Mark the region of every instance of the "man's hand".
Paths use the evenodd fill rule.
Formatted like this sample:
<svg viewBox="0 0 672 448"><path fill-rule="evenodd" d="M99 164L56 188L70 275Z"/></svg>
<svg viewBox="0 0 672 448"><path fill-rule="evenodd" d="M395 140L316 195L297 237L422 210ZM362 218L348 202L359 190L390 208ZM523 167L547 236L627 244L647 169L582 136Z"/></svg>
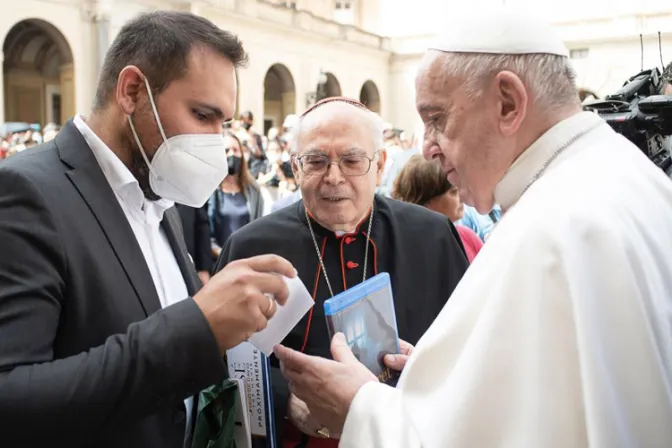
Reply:
<svg viewBox="0 0 672 448"><path fill-rule="evenodd" d="M232 262L212 277L204 287L194 296L194 300L201 309L217 341L222 355L227 350L248 339L252 334L266 328L268 320L273 316L277 308L276 303L284 305L288 297L288 289L281 275L291 278L295 277L296 271L288 261L276 255L263 255ZM273 299L265 294L273 295Z"/></svg>
<svg viewBox="0 0 672 448"><path fill-rule="evenodd" d="M305 403L314 418L325 426L332 434L340 434L342 430L350 406L356 394L363 385L369 382L378 382L377 377L357 360L347 344L344 335L339 333L334 336L331 346L333 361L319 357L309 356L279 345L274 348L275 355L281 362L281 368L284 376L288 379L290 391Z"/></svg>
<svg viewBox="0 0 672 448"><path fill-rule="evenodd" d="M414 346L409 343L405 341L400 339L399 341L401 354L387 355L384 358L384 362L387 367L393 370L401 372L404 368L414 348Z"/></svg>
<svg viewBox="0 0 672 448"><path fill-rule="evenodd" d="M208 271L199 271L198 274L202 284L204 285L209 281L210 277L210 275Z"/></svg>
<svg viewBox="0 0 672 448"><path fill-rule="evenodd" d="M318 430L322 429L325 425L321 424L311 413L306 403L301 400L293 394L290 394L288 402L288 417L291 423L297 428L304 433L311 436L315 436ZM340 434L331 433L329 438L340 439Z"/></svg>

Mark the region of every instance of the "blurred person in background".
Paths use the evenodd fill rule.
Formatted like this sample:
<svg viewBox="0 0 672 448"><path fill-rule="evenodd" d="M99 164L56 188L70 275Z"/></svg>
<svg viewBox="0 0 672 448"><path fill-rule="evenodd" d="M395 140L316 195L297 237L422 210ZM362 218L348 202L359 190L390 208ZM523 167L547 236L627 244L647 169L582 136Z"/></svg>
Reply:
<svg viewBox="0 0 672 448"><path fill-rule="evenodd" d="M218 257L225 243L231 234L250 222L255 220L263 215L264 202L258 185L252 176L248 167L243 158L243 146L234 132L225 131L223 135L228 162L228 174L209 200L208 211L210 222L212 256Z"/></svg>
<svg viewBox="0 0 672 448"><path fill-rule="evenodd" d="M286 116L283 122L282 131L280 136L287 144L291 144L294 139L294 131L297 125L299 120L298 116L294 114L291 114Z"/></svg>
<svg viewBox="0 0 672 448"><path fill-rule="evenodd" d="M53 140L58 133L61 127L53 123L49 123L44 129L44 133L43 138L44 142L47 142Z"/></svg>
<svg viewBox="0 0 672 448"><path fill-rule="evenodd" d="M204 284L209 280L213 265L213 257L211 247L211 235L207 204L201 207L192 207L181 204L176 204L175 206L180 216L187 251L190 255L201 282Z"/></svg>
<svg viewBox="0 0 672 448"><path fill-rule="evenodd" d="M458 222L463 216L463 207L457 187L453 186L447 179L445 173L438 162L426 161L421 154L417 154L410 158L401 171L395 182L392 197L396 199L420 205L446 216L454 223ZM466 253L467 259L472 262L484 244L472 229L459 225L455 225L460 237Z"/></svg>
<svg viewBox="0 0 672 448"><path fill-rule="evenodd" d="M496 203L492 210L486 214L479 213L475 207L467 205L464 206L463 218L457 223L463 226L469 228L474 231L483 242L487 241L495 226L501 218L501 207Z"/></svg>
<svg viewBox="0 0 672 448"><path fill-rule="evenodd" d="M241 141L249 150L249 154L248 165L251 176L255 179L263 172L267 159L265 154L262 136L253 128L254 122L254 118L251 111L246 111L241 114L240 120L241 122L241 127L243 131L238 135L242 136Z"/></svg>

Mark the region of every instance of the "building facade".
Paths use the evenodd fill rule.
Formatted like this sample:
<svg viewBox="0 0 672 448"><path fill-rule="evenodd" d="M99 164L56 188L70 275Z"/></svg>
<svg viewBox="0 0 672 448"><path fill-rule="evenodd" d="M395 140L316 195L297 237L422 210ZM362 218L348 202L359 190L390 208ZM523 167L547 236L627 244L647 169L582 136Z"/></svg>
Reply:
<svg viewBox="0 0 672 448"><path fill-rule="evenodd" d="M190 11L204 16L240 36L250 56L249 66L238 72L239 90L238 111L252 110L258 130L281 125L285 115L301 112L319 97L341 95L358 98L395 126L414 132L421 132L421 126L414 108L414 79L423 52L450 15L460 8L488 8L503 0L472 0L468 2L422 0L411 2L399 0L299 0L295 1L253 0L24 0L11 5L0 18L0 35L3 39L3 69L0 75L0 122L62 123L76 113L88 114L92 104L98 75L105 52L124 23L141 12L157 9ZM641 0L637 2L620 0L562 1L505 0L507 4L538 10L555 24L566 42L577 70L579 86L588 94L601 97L614 91L643 67L661 66L659 35L663 63L672 60L672 5L662 0Z"/></svg>
<svg viewBox="0 0 672 448"><path fill-rule="evenodd" d="M251 110L259 127L281 126L286 115L300 113L321 96L346 96L358 98L383 116L391 115L389 72L390 47L388 39L349 24L344 15L330 18L295 8L282 2L246 0L217 0L199 1L177 0L143 0L137 1L109 0L64 0L60 2L37 0L25 0L9 8L0 18L0 33L3 37L3 62L0 122L62 123L76 113L88 114L93 102L97 78L106 50L125 22L142 12L156 9L189 11L207 17L218 25L239 35L250 57L248 66L238 71L239 94L238 111ZM322 3L335 5L331 0Z"/></svg>
<svg viewBox="0 0 672 448"><path fill-rule="evenodd" d="M577 83L584 96L604 97L620 88L627 79L639 73L642 67L646 69L657 67L662 70L661 54L665 65L672 61L672 3L665 0L639 0L635 2L623 0L564 0L560 2L545 0L471 0L467 2L423 0L415 0L411 11L401 9L402 0L389 0L397 3L392 16L388 17L389 22L397 25L393 28L388 26L386 35L390 37L393 52L390 65L390 83L395 93L393 100L395 105L388 120L406 129L421 132L422 125L414 109L414 79L421 57L428 45L445 24L445 19L461 8L484 10L503 3L525 9L553 23L568 47L577 76Z"/></svg>

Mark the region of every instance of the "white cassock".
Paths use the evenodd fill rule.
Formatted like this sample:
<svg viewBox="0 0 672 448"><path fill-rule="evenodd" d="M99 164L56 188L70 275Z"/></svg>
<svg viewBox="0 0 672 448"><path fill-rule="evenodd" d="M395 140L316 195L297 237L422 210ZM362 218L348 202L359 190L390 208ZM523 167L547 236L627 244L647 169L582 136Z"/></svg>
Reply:
<svg viewBox="0 0 672 448"><path fill-rule="evenodd" d="M519 158L496 188L495 199L507 211L439 316L419 342L396 389L379 384L369 383L359 391L349 411L340 447L431 448L473 447L558 448L600 447L672 448L672 182L643 153L592 113L583 112L552 127ZM590 127L590 131L566 148L519 200L520 193L558 147Z"/></svg>

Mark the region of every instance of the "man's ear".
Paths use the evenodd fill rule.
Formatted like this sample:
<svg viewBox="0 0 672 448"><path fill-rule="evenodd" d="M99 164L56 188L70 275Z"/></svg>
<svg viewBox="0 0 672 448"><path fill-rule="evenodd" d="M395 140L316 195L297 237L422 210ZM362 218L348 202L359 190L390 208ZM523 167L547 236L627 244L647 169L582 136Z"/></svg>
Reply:
<svg viewBox="0 0 672 448"><path fill-rule="evenodd" d="M290 157L290 163L292 171L294 175L295 180L299 183L301 174L302 174L299 166L299 161L296 153L292 153Z"/></svg>
<svg viewBox="0 0 672 448"><path fill-rule="evenodd" d="M523 83L519 76L509 71L502 71L495 76L493 82L498 105L498 118L500 132L507 137L515 134L526 116L528 100L528 95L526 87Z"/></svg>
<svg viewBox="0 0 672 448"><path fill-rule="evenodd" d="M381 149L379 152L378 159L376 163L376 186L380 186L382 182L382 178L387 158L387 153L385 149Z"/></svg>
<svg viewBox="0 0 672 448"><path fill-rule="evenodd" d="M131 115L137 109L140 92L146 91L144 76L140 70L136 67L131 65L123 68L118 77L115 95L116 100L119 106L126 115Z"/></svg>

